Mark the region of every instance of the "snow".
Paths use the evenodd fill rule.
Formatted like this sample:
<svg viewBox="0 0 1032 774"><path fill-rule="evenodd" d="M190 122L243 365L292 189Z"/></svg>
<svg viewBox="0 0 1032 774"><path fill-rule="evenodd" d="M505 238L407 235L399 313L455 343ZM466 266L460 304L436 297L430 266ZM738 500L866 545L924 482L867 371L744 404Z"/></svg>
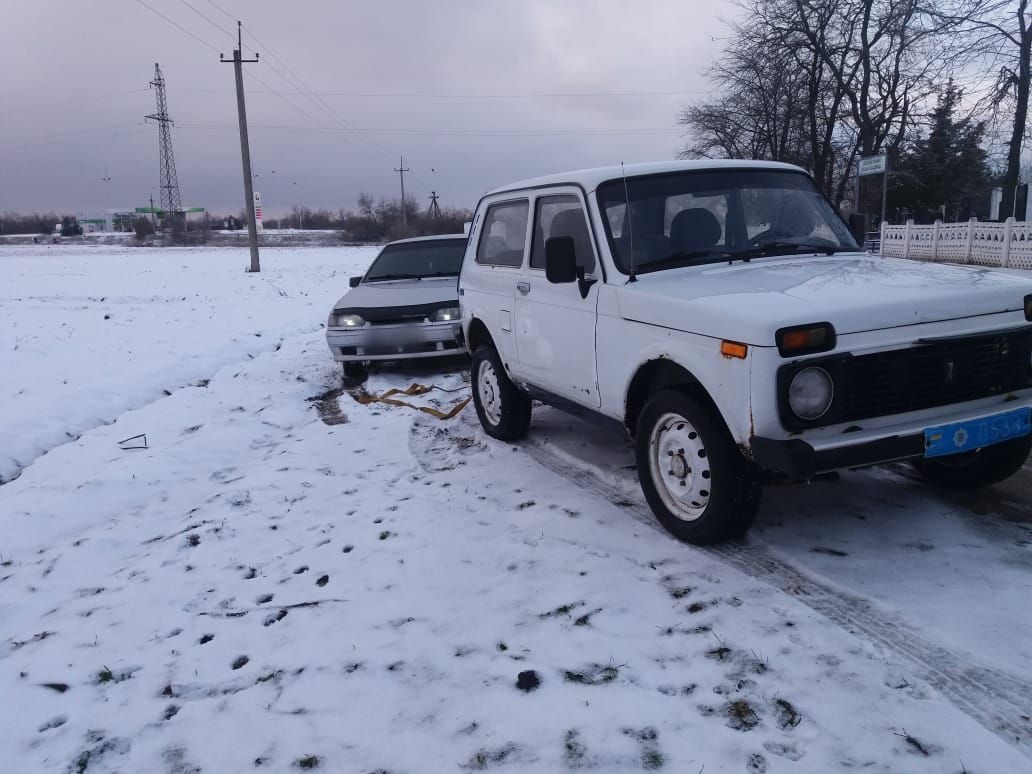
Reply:
<svg viewBox="0 0 1032 774"><path fill-rule="evenodd" d="M0 487L0 757L5 771L293 771L308 763L333 772L505 771L748 771L1017 772L1031 767L1028 589L1032 575L1029 529L930 495L895 469L843 475L841 482L770 489L753 537L745 546L704 551L679 544L659 529L643 505L621 436L540 408L528 442L513 446L485 437L470 407L445 422L409 407L354 400L326 348L321 324L351 275L365 269L376 249L266 249L261 275L246 274L247 249L8 248L3 248L0 450L9 482ZM461 359L383 368L364 387L372 395L418 383L443 388L404 401L447 409L469 395ZM532 669L542 682L535 691L516 689L518 673ZM118 441L145 433L148 448L123 450Z"/></svg>

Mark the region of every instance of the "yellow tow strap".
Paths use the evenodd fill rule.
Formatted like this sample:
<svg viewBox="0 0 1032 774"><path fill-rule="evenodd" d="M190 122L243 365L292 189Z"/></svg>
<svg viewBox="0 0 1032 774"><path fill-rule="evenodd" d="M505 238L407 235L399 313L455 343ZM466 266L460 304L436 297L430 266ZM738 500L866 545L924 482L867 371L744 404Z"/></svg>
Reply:
<svg viewBox="0 0 1032 774"><path fill-rule="evenodd" d="M363 389L356 390L351 393L354 399L362 405L378 402L390 405L412 408L428 414L442 420L452 419L465 408L470 401L471 397L465 399L456 404L448 411L444 412L432 407L414 404L392 397L396 395L415 396L423 395L439 388L434 385L423 385L416 383L405 389L392 388L381 395L374 395L367 392Z"/></svg>

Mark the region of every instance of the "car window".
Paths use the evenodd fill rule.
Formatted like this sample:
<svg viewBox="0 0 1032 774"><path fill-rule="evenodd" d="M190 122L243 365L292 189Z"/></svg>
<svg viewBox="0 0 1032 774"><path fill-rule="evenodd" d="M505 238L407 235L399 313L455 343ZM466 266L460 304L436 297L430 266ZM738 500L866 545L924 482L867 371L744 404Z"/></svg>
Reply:
<svg viewBox="0 0 1032 774"><path fill-rule="evenodd" d="M364 277L364 282L442 276L458 276L467 243L462 239L436 239L414 242L406 242L391 244L384 247Z"/></svg>
<svg viewBox="0 0 1032 774"><path fill-rule="evenodd" d="M595 267L595 256L588 227L583 208L578 197L571 195L557 195L537 199L533 242L530 263L531 268L545 269L545 244L547 239L558 236L568 236L574 239L575 252L577 264L587 273L593 272Z"/></svg>
<svg viewBox="0 0 1032 774"><path fill-rule="evenodd" d="M522 265L526 236L529 208L528 200L507 202L490 206L487 211L479 242L476 258L477 263L491 265L517 267Z"/></svg>
<svg viewBox="0 0 1032 774"><path fill-rule="evenodd" d="M856 244L843 221L805 173L788 170L756 169L714 169L614 179L599 186L597 195L607 236L617 268L625 273L659 271L687 265L758 256L793 255L807 250L834 251L856 250Z"/></svg>

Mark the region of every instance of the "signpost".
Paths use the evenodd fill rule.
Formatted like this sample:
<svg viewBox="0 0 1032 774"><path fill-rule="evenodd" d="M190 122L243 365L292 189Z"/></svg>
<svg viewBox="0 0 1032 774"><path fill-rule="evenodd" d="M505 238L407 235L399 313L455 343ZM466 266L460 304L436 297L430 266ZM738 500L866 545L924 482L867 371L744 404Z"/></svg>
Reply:
<svg viewBox="0 0 1032 774"><path fill-rule="evenodd" d="M256 233L260 234L263 233L261 198L260 193L256 191L253 195L254 201L255 223Z"/></svg>
<svg viewBox="0 0 1032 774"><path fill-rule="evenodd" d="M881 218L881 222L885 223L886 213L887 185L887 156L883 154L875 156L861 157L857 163L857 206L859 209L859 199L860 177L879 173L883 175Z"/></svg>

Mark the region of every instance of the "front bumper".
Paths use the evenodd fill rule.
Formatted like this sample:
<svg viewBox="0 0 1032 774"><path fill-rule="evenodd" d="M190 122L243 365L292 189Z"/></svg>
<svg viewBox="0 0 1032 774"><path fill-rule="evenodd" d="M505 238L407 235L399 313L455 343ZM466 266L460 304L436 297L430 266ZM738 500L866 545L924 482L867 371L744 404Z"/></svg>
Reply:
<svg viewBox="0 0 1032 774"><path fill-rule="evenodd" d="M757 436L751 438L751 448L754 461L763 469L803 479L811 478L820 473L834 470L869 466L923 455L925 447L923 432L908 435L896 436L818 451L809 443L800 439L780 440Z"/></svg>
<svg viewBox="0 0 1032 774"><path fill-rule="evenodd" d="M358 329L328 328L326 334L327 343L335 360L343 362L355 361L394 360L451 355L463 352L459 337L462 328L459 322L418 322L383 325L366 325Z"/></svg>
<svg viewBox="0 0 1032 774"><path fill-rule="evenodd" d="M754 435L750 439L752 461L765 470L803 479L811 478L817 474L837 470L862 467L925 456L925 430L954 423L985 419L1029 406L1032 401L1027 390L1021 395L990 402L982 401L980 406L945 407L915 413L897 424L865 429L855 426L855 432L835 432L833 427L809 433L808 439L798 438L780 439ZM843 443L843 437L853 437Z"/></svg>

